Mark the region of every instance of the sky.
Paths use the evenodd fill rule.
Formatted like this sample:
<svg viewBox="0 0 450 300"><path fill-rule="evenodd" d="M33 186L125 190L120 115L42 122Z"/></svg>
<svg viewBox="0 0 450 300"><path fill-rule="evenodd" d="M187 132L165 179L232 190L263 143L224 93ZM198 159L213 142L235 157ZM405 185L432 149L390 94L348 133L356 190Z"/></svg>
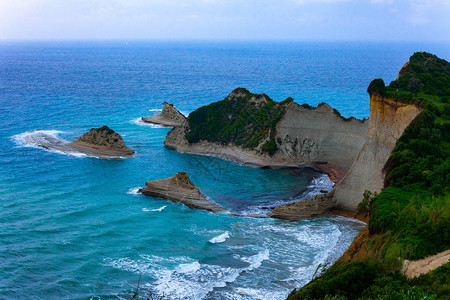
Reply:
<svg viewBox="0 0 450 300"><path fill-rule="evenodd" d="M0 0L0 40L7 40L192 40L340 40L437 41L450 42L450 0Z"/></svg>

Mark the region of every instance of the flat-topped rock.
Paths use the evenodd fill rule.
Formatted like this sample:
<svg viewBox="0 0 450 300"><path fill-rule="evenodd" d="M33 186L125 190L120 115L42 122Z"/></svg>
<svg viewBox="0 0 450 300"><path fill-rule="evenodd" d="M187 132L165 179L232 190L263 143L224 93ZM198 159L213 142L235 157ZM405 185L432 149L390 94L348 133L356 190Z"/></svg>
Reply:
<svg viewBox="0 0 450 300"><path fill-rule="evenodd" d="M205 195L191 182L188 176L185 172L179 172L171 177L166 179L150 181L146 182L146 186L138 190L138 192L148 196L161 197L176 202L180 202L190 207L209 211L217 213L227 211L226 209L207 199Z"/></svg>
<svg viewBox="0 0 450 300"><path fill-rule="evenodd" d="M186 119L187 118L172 106L174 105L169 104L166 102L163 103L163 108L162 113L147 117L141 117L144 122L157 124L167 126L173 127L180 126Z"/></svg>
<svg viewBox="0 0 450 300"><path fill-rule="evenodd" d="M86 154L91 155L102 157L129 156L133 155L135 152L131 149L126 146L121 136L113 130L106 126L98 128L93 128L88 132L79 137L78 139L66 145L69 147Z"/></svg>
<svg viewBox="0 0 450 300"><path fill-rule="evenodd" d="M327 214L330 209L334 207L336 203L333 197L333 191L326 194L321 194L305 199L299 201L293 202L275 207L268 215L270 217L295 221L306 219L310 219L315 217L319 217Z"/></svg>

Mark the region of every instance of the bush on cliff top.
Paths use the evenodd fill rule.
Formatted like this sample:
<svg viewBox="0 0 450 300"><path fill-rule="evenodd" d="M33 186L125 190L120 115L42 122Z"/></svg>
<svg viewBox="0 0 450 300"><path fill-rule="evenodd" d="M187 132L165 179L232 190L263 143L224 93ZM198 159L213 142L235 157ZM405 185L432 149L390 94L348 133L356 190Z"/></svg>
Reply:
<svg viewBox="0 0 450 300"><path fill-rule="evenodd" d="M189 130L186 136L189 143L196 143L202 140L224 144L232 143L238 146L249 149L254 149L265 139L269 140L262 146L261 151L272 155L276 152L277 148L275 141L276 125L285 113L284 107L267 96L253 94L244 89L240 88L233 91L232 95L223 100L201 107L188 116Z"/></svg>

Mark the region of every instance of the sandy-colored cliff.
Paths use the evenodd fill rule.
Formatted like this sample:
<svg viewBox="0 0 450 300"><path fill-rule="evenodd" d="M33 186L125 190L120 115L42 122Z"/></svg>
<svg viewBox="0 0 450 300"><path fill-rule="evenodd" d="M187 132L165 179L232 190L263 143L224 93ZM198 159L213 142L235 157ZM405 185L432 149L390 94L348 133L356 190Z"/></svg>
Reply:
<svg viewBox="0 0 450 300"><path fill-rule="evenodd" d="M313 162L325 162L348 171L366 139L368 124L367 120L361 121L353 118L346 120L337 115L329 105L323 104L314 109L305 108L293 102L286 104L286 113L277 125L277 131L275 140L279 149L272 159L276 161L284 161L293 165L300 165L309 164Z"/></svg>
<svg viewBox="0 0 450 300"><path fill-rule="evenodd" d="M163 103L163 108L162 113L147 117L143 117L142 119L144 122L157 124L167 126L173 127L175 126L179 126L185 121L186 117L177 110L171 105L166 102Z"/></svg>
<svg viewBox="0 0 450 300"><path fill-rule="evenodd" d="M252 166L262 166L279 167L312 165L318 163L327 163L337 167L347 172L366 139L368 122L355 119L345 120L336 114L330 106L324 104L316 108L305 108L291 101L285 105L285 114L276 126L275 141L279 150L272 156L258 150L266 141L262 140L261 144L253 150L237 146L232 143L225 145L202 140L198 143L189 144L186 138L186 134L190 129L187 121L169 132L164 142L165 146L181 152L215 156Z"/></svg>
<svg viewBox="0 0 450 300"><path fill-rule="evenodd" d="M363 198L363 194L366 189L372 192L380 192L383 187L385 175L383 169L397 141L411 122L422 110L422 109L413 104L406 103L372 93L370 96L370 112L368 133L367 140L358 155L350 170L341 182L338 183L334 190L334 197L337 207L345 210L356 211L358 205Z"/></svg>
<svg viewBox="0 0 450 300"><path fill-rule="evenodd" d="M269 215L273 217L295 220L319 215L332 208L336 208L356 212L358 204L362 201L365 190L379 193L384 185L385 175L383 169L397 141L411 121L423 110L413 104L409 104L372 93L370 97L370 114L366 141L358 154L346 176L342 179L330 193L276 207ZM332 141L338 145L329 145L330 149L351 144L349 140ZM318 159L328 159L328 155L334 155L332 150L329 154L323 153ZM319 127L320 121L309 124L312 128ZM331 160L337 165L349 160L344 156L343 162ZM336 138L345 139L344 135Z"/></svg>

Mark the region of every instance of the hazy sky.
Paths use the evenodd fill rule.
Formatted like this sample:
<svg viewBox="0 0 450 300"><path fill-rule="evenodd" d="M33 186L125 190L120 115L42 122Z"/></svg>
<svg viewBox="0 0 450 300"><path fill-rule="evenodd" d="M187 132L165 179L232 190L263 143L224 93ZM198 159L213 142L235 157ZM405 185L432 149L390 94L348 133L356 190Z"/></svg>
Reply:
<svg viewBox="0 0 450 300"><path fill-rule="evenodd" d="M22 40L39 39L173 39L278 39L301 40L305 39L334 40L395 40L418 41L450 41L450 0L0 0L0 39L18 39Z"/></svg>

